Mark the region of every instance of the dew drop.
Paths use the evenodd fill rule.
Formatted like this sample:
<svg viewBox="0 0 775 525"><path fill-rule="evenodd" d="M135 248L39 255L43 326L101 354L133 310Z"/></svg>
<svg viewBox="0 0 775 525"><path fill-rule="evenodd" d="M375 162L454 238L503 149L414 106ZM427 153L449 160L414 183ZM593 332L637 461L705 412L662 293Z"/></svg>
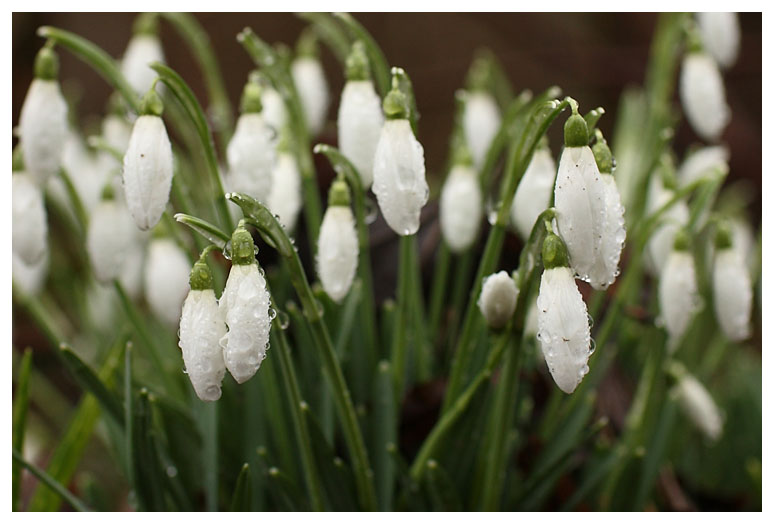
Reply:
<svg viewBox="0 0 775 525"><path fill-rule="evenodd" d="M288 314L281 310L277 310L277 316L278 322L280 329L285 330L289 327L290 322L290 318Z"/></svg>
<svg viewBox="0 0 775 525"><path fill-rule="evenodd" d="M269 308L268 314L270 322L271 321L277 316L277 313L275 309L271 308Z"/></svg>
<svg viewBox="0 0 775 525"><path fill-rule="evenodd" d="M593 317L589 314L587 314L588 324L590 329L592 329L594 326L594 321Z"/></svg>
<svg viewBox="0 0 775 525"><path fill-rule="evenodd" d="M232 260L231 253L231 240L229 240L225 245L222 251L223 256L228 260Z"/></svg>
<svg viewBox="0 0 775 525"><path fill-rule="evenodd" d="M173 465L169 465L166 469L166 473L169 478L173 478L177 476L178 472L177 468Z"/></svg>
<svg viewBox="0 0 775 525"><path fill-rule="evenodd" d="M596 349L596 341L592 338L590 338L589 354L591 355Z"/></svg>

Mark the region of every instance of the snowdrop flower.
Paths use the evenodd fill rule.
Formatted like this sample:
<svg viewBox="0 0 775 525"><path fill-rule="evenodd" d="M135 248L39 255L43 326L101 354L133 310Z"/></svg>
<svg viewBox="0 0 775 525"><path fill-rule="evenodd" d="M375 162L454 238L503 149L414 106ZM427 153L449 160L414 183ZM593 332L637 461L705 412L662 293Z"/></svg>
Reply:
<svg viewBox="0 0 775 525"><path fill-rule="evenodd" d="M213 280L211 270L201 257L193 266L189 277L190 290L184 302L179 327L179 341L186 372L198 397L203 401L217 401L221 396L221 384L226 371L222 350L219 344L220 339L226 334L226 324L213 289Z"/></svg>
<svg viewBox="0 0 775 525"><path fill-rule="evenodd" d="M716 317L725 335L732 341L740 341L746 339L750 334L750 322L753 296L751 279L745 263L740 251L733 248L732 241L732 234L727 227L721 227L717 233L716 240L716 251L713 269L714 304Z"/></svg>
<svg viewBox="0 0 775 525"><path fill-rule="evenodd" d="M682 365L672 367L679 370L675 375L679 376L676 384L673 388L673 392L677 399L682 410L695 426L702 431L705 436L712 441L716 441L721 435L723 427L723 416L710 394L700 382L686 371Z"/></svg>
<svg viewBox="0 0 775 525"><path fill-rule="evenodd" d="M569 266L569 258L565 245L557 235L548 232L543 245L542 254L544 269L541 280L537 302L538 337L543 355L554 381L562 391L569 394L573 392L589 370L588 360L593 351L590 330L590 323L586 305L575 283L573 272Z"/></svg>
<svg viewBox="0 0 775 525"><path fill-rule="evenodd" d="M728 69L735 63L739 52L740 44L740 29L737 14L728 12L701 12L696 14L699 31L703 46L713 57L721 68Z"/></svg>
<svg viewBox="0 0 775 525"><path fill-rule="evenodd" d="M134 300L139 299L142 293L143 285L143 271L145 262L146 250L146 241L142 236L138 236L139 230L133 229L134 236L132 242L117 278L119 282L129 297Z"/></svg>
<svg viewBox="0 0 775 525"><path fill-rule="evenodd" d="M688 234L682 229L676 234L673 249L661 273L658 291L660 310L660 319L668 333L668 350L674 352L681 338L685 333L694 314L698 308L699 300L694 261L691 254L688 250L689 246Z"/></svg>
<svg viewBox="0 0 775 525"><path fill-rule="evenodd" d="M270 85L262 86L261 96L262 108L262 114L267 124L271 127L278 133L285 127L287 120L287 113L285 103L281 95Z"/></svg>
<svg viewBox="0 0 775 525"><path fill-rule="evenodd" d="M135 231L134 225L127 209L114 199L110 186L107 186L103 200L96 206L89 220L86 245L93 271L98 282L106 284L121 275L125 261L134 247Z"/></svg>
<svg viewBox="0 0 775 525"><path fill-rule="evenodd" d="M476 90L466 94L462 123L465 139L471 151L475 167L480 168L483 164L488 150L493 139L497 133L501 123L500 111L494 98L490 93L483 90Z"/></svg>
<svg viewBox="0 0 775 525"><path fill-rule="evenodd" d="M646 247L647 267L653 276L658 277L662 272L668 257L672 251L676 233L689 222L689 209L687 203L683 200L679 200L663 213L660 221L660 225L649 239ZM651 175L646 204L646 216L653 215L674 197L675 192L664 187L661 172L657 171Z"/></svg>
<svg viewBox="0 0 775 525"><path fill-rule="evenodd" d="M397 233L402 236L415 234L419 229L421 209L428 200L429 190L425 177L424 149L414 136L409 121L409 110L407 98L398 88L398 77L394 73L392 89L385 98L383 105L386 120L382 128L374 159L374 178L372 189L376 196L379 207L388 225Z"/></svg>
<svg viewBox="0 0 775 525"><path fill-rule="evenodd" d="M527 240L538 217L549 205L557 171L556 163L548 147L544 145L536 150L517 188L511 210L511 220L516 227L523 240Z"/></svg>
<svg viewBox="0 0 775 525"><path fill-rule="evenodd" d="M57 79L59 67L58 58L52 49L45 47L39 51L35 61L35 77L30 86L21 109L19 121L19 140L28 174L35 178L41 186L50 177L56 174L60 166L67 130L67 105L61 93Z"/></svg>
<svg viewBox="0 0 775 525"><path fill-rule="evenodd" d="M163 105L160 97L152 88L145 96L141 104L141 116L135 121L127 150L123 162L123 183L125 196L128 208L138 228L148 230L158 223L168 202L173 176L173 159L171 145L162 119Z"/></svg>
<svg viewBox="0 0 775 525"><path fill-rule="evenodd" d="M106 172L101 170L102 166L88 150L81 137L75 130L69 129L63 152L61 164L67 173L87 212L91 213L100 201L103 187L107 180Z"/></svg>
<svg viewBox="0 0 775 525"><path fill-rule="evenodd" d="M574 103L573 113L565 123L565 148L562 153L554 190L558 232L567 247L571 265L577 277L588 282L596 289L605 289L614 281L623 237L623 228L620 233L619 215L623 210L608 209L609 205L614 206L611 191L601 175L592 150L588 145L588 131L586 123ZM614 233L613 239L606 238Z"/></svg>
<svg viewBox="0 0 775 525"><path fill-rule="evenodd" d="M494 329L504 328L514 314L516 307L517 298L519 291L514 280L506 271L500 271L484 278L482 285L482 290L477 303L482 314L488 326Z"/></svg>
<svg viewBox="0 0 775 525"><path fill-rule="evenodd" d="M49 256L48 251L45 251L42 257L30 265L26 263L14 252L12 254L12 279L14 287L21 291L25 296L36 296L42 289L48 272L49 262Z"/></svg>
<svg viewBox="0 0 775 525"><path fill-rule="evenodd" d="M439 206L441 229L445 241L453 253L460 253L470 248L475 240L479 230L482 213L482 197L477 173L470 164L470 156L468 162L456 163L452 168L442 188Z"/></svg>
<svg viewBox="0 0 775 525"><path fill-rule="evenodd" d="M269 196L269 209L277 215L286 232L294 231L302 204L301 176L297 162L293 154L281 145L279 149L276 161L272 173L272 186Z"/></svg>
<svg viewBox="0 0 775 525"><path fill-rule="evenodd" d="M12 178L12 248L14 255L27 265L34 265L44 258L48 250L47 239L48 228L46 210L44 205L43 194L35 180L23 171L14 171Z"/></svg>
<svg viewBox="0 0 775 525"><path fill-rule="evenodd" d="M263 203L267 204L272 186L272 172L276 159L275 131L267 124L262 115L261 90L257 82L251 80L244 86L241 113L237 123L235 132L227 148L227 158L229 166L230 187L233 191L245 193Z"/></svg>
<svg viewBox="0 0 775 525"><path fill-rule="evenodd" d="M271 323L270 310L270 298L265 279L256 262L252 236L242 227L238 227L232 235L232 265L219 306L224 316L229 331L220 340L226 367L238 383L244 383L255 374L266 355L269 344L269 335Z"/></svg>
<svg viewBox="0 0 775 525"><path fill-rule="evenodd" d="M728 171L729 151L727 147L723 146L707 146L694 151L687 155L680 167L678 173L678 179L681 186L685 186L705 176L712 175L716 169L725 173Z"/></svg>
<svg viewBox="0 0 775 525"><path fill-rule="evenodd" d="M310 137L316 137L322 130L325 123L330 98L329 91L322 65L317 57L317 48L314 38L311 33L304 33L299 40L297 48L298 55L291 64L291 72L294 84L300 100Z"/></svg>
<svg viewBox="0 0 775 525"><path fill-rule="evenodd" d="M324 290L335 302L339 302L346 296L350 289L357 269L359 249L354 217L350 208L350 193L346 182L338 178L332 185L329 194L329 204L322 221L317 247L317 269Z"/></svg>
<svg viewBox="0 0 775 525"><path fill-rule="evenodd" d="M353 164L358 171L364 188L370 187L373 180L374 157L384 120L380 99L370 78L368 59L362 41L356 41L347 60L347 80L342 93L337 122L340 150Z"/></svg>
<svg viewBox="0 0 775 525"><path fill-rule="evenodd" d="M730 119L730 110L726 103L725 91L723 81L717 65L709 55L701 51L690 51L684 58L681 69L679 88L681 102L690 125L698 135L707 141L713 142L717 141Z"/></svg>
<svg viewBox="0 0 775 525"><path fill-rule="evenodd" d="M165 62L160 40L157 35L158 23L155 14L143 13L138 16L134 24L133 33L121 62L121 71L130 85L138 95L142 95L150 88L156 77L156 72L148 65L154 62Z"/></svg>
<svg viewBox="0 0 775 525"><path fill-rule="evenodd" d="M185 253L173 240L166 238L154 238L149 244L144 273L144 295L153 313L161 319L163 323L172 326L177 325L180 318L182 305L189 290L188 276L191 265L189 259Z"/></svg>

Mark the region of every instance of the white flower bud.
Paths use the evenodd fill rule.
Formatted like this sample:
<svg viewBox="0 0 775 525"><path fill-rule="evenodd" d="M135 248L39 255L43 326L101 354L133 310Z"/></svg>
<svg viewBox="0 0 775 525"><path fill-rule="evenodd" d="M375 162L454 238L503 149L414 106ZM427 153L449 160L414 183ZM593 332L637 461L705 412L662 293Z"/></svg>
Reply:
<svg viewBox="0 0 775 525"><path fill-rule="evenodd" d="M519 291L512 277L506 271L500 271L484 278L481 293L477 303L482 314L489 327L497 329L504 327L514 314Z"/></svg>
<svg viewBox="0 0 775 525"><path fill-rule="evenodd" d="M719 169L725 172L728 170L729 152L728 148L724 146L709 146L698 149L686 156L678 171L678 179L681 186L685 186L705 176L711 175L715 170Z"/></svg>
<svg viewBox="0 0 775 525"><path fill-rule="evenodd" d="M28 265L34 265L44 258L48 250L47 239L47 217L42 192L34 180L24 172L14 172L12 178L12 245L13 253L23 262Z"/></svg>
<svg viewBox="0 0 775 525"><path fill-rule="evenodd" d="M144 276L144 295L153 313L157 316L166 324L172 326L177 325L180 318L182 305L189 290L189 272L191 264L188 258L181 248L172 239L156 238L150 242L147 255Z"/></svg>
<svg viewBox="0 0 775 525"><path fill-rule="evenodd" d="M711 142L717 141L730 119L730 111L726 103L724 84L717 65L710 56L704 53L693 52L686 55L683 60L680 77L680 98L688 121L697 134L704 139Z"/></svg>
<svg viewBox="0 0 775 525"><path fill-rule="evenodd" d="M511 210L511 220L516 226L523 240L527 240L538 217L549 205L557 171L556 164L549 148L541 148L536 150L517 188Z"/></svg>
<svg viewBox="0 0 775 525"><path fill-rule="evenodd" d="M377 198L380 209L388 225L399 235L411 235L419 230L421 208L427 203L429 190L425 177L424 149L413 134L408 120L404 119L386 120L383 126L375 155L373 190Z"/></svg>
<svg viewBox="0 0 775 525"><path fill-rule="evenodd" d="M245 193L263 203L267 204L272 186L272 172L276 159L275 131L268 126L261 113L244 113L238 119L236 129L227 149L227 156L229 167L230 186L233 191Z"/></svg>
<svg viewBox="0 0 775 525"><path fill-rule="evenodd" d="M647 261L647 267L652 275L657 277L661 274L669 255L672 251L676 232L687 224L689 219L689 208L684 200L679 200L662 214L659 226L649 238L646 249ZM652 215L673 198L674 192L669 190L664 187L658 174L654 174L651 178L647 199L646 210L647 216Z"/></svg>
<svg viewBox="0 0 775 525"><path fill-rule="evenodd" d="M353 164L358 171L364 188L370 187L373 179L374 158L384 120L379 96L375 92L372 82L367 80L347 81L342 93L338 116L338 131L339 143L341 151Z"/></svg>
<svg viewBox="0 0 775 525"><path fill-rule="evenodd" d="M702 384L686 372L674 387L679 404L686 415L710 440L715 441L721 436L723 425L722 415L709 393Z"/></svg>
<svg viewBox="0 0 775 525"><path fill-rule="evenodd" d="M359 249L354 217L349 206L329 206L324 215L318 240L317 261L318 272L324 291L336 302L340 302L348 294L357 269Z"/></svg>
<svg viewBox="0 0 775 525"><path fill-rule="evenodd" d="M168 202L173 176L173 159L171 146L162 118L152 115L142 115L135 121L130 140L123 162L123 180L124 192L128 208L137 226L142 230L148 230L158 223Z"/></svg>
<svg viewBox="0 0 775 525"><path fill-rule="evenodd" d="M108 283L119 276L122 272L124 263L134 245L136 229L126 208L114 200L103 200L96 206L89 222L87 236L87 249L95 277L99 283Z"/></svg>
<svg viewBox="0 0 775 525"><path fill-rule="evenodd" d="M48 272L49 264L49 256L47 250L40 259L30 265L26 264L14 251L12 254L12 279L14 286L18 288L24 295L31 296L37 295L41 290Z"/></svg>
<svg viewBox="0 0 775 525"><path fill-rule="evenodd" d="M723 69L729 69L735 62L739 53L741 34L737 14L728 12L700 12L696 15L703 46Z"/></svg>
<svg viewBox="0 0 775 525"><path fill-rule="evenodd" d="M590 283L596 289L605 289L612 284L619 274L619 263L626 236L626 231L624 227L624 210L614 176L604 173L600 175L604 185L605 218L600 248L595 263L590 272Z"/></svg>
<svg viewBox="0 0 775 525"><path fill-rule="evenodd" d="M293 232L302 206L302 200L301 177L297 163L294 156L287 152L279 152L272 174L272 186L269 197L269 209L278 216L281 223L287 232Z"/></svg>
<svg viewBox="0 0 775 525"><path fill-rule="evenodd" d="M300 98L308 129L311 137L317 136L324 126L329 103L329 90L321 63L317 58L306 56L300 56L291 63L291 71L295 87Z"/></svg>
<svg viewBox="0 0 775 525"><path fill-rule="evenodd" d="M442 233L446 242L454 253L462 252L469 248L473 243L479 230L482 213L482 197L477 174L471 166L455 165L452 169L443 186L440 201L440 220Z"/></svg>
<svg viewBox="0 0 775 525"><path fill-rule="evenodd" d="M732 341L738 341L746 339L750 334L750 322L753 296L751 280L747 268L739 251L731 247L719 250L716 254L713 271L714 303L716 317L726 336Z"/></svg>
<svg viewBox="0 0 775 525"><path fill-rule="evenodd" d="M673 352L688 328L690 322L699 305L699 301L694 262L690 252L683 250L673 250L669 256L662 272L658 290L660 309L660 319L669 334L668 347Z"/></svg>
<svg viewBox="0 0 775 525"><path fill-rule="evenodd" d="M134 34L130 40L121 62L121 72L135 92L142 96L150 88L157 75L155 71L148 66L153 62L165 62L161 44L157 36L149 34Z"/></svg>
<svg viewBox="0 0 775 525"><path fill-rule="evenodd" d="M269 344L269 335L271 320L269 315L270 299L265 280L255 263L243 265L233 264L219 305L224 315L229 331L220 340L226 367L238 383L243 383L254 375L265 357Z"/></svg>
<svg viewBox="0 0 775 525"><path fill-rule="evenodd" d="M482 166L491 143L498 131L501 121L500 113L497 103L492 95L483 91L474 91L466 95L462 124L466 142L470 148L474 163L477 168Z"/></svg>
<svg viewBox="0 0 775 525"><path fill-rule="evenodd" d="M538 337L545 360L555 382L562 391L569 394L573 392L589 370L588 360L593 351L591 344L590 324L586 306L576 285L570 268L560 266L543 271L537 301Z"/></svg>
<svg viewBox="0 0 775 525"><path fill-rule="evenodd" d="M281 95L273 88L267 85L262 87L261 94L262 110L261 112L267 124L274 129L278 135L287 122L287 113L285 103Z"/></svg>
<svg viewBox="0 0 775 525"><path fill-rule="evenodd" d="M21 110L19 122L19 138L27 172L42 184L50 177L56 174L60 166L67 130L67 105L60 91L58 82L54 80L35 79L31 83Z"/></svg>
<svg viewBox="0 0 775 525"><path fill-rule="evenodd" d="M190 290L184 302L180 320L179 335L180 339L179 343L187 374L198 397L203 401L217 401L221 396L221 384L226 371L222 350L219 343L226 333L226 325L214 293L212 289Z"/></svg>

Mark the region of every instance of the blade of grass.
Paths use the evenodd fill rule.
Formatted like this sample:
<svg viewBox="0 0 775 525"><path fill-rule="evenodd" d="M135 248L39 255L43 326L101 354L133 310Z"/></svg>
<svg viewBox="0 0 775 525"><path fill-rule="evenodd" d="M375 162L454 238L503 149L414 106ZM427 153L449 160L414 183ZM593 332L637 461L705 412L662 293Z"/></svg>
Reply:
<svg viewBox="0 0 775 525"><path fill-rule="evenodd" d="M395 407L395 400L390 363L383 360L378 364L376 379L374 383L374 410L373 414L372 455L374 459L375 480L378 502L380 511L388 511L392 510L394 487L394 469L388 448L389 444L397 442L397 415Z"/></svg>
<svg viewBox="0 0 775 525"><path fill-rule="evenodd" d="M13 450L23 454L29 399L29 389L32 361L32 350L28 347L24 352L19 367L17 379L17 384L13 406L13 431L12 446ZM15 464L12 471L12 511L19 511L21 482L21 467Z"/></svg>
<svg viewBox="0 0 775 525"><path fill-rule="evenodd" d="M236 481L234 490L231 501L230 510L232 512L251 512L251 484L249 463L245 463L242 467Z"/></svg>
<svg viewBox="0 0 775 525"><path fill-rule="evenodd" d="M123 425L123 410L118 399L97 376L95 372L74 353L73 349L63 342L60 346L60 353L65 365L75 380L84 391L92 394L96 399L106 414L113 418L119 425ZM122 339L126 341L126 335ZM124 342L119 343L123 346Z"/></svg>
<svg viewBox="0 0 775 525"><path fill-rule="evenodd" d="M28 470L37 478L59 497L65 501L77 511L82 512L87 512L92 511L84 503L53 478L44 471L38 468L24 459L18 451L14 449L12 452L12 460Z"/></svg>

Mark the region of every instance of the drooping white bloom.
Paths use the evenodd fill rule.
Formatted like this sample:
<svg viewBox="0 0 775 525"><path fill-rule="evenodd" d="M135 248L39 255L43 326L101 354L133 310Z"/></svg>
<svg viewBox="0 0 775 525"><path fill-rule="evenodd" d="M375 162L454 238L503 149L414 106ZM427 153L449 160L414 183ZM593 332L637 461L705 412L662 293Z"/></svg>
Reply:
<svg viewBox="0 0 775 525"><path fill-rule="evenodd" d="M707 146L694 151L686 156L678 171L678 179L681 185L685 186L702 177L712 174L714 170L718 169L724 171L728 170L729 152L728 148L724 146Z"/></svg>
<svg viewBox="0 0 775 525"><path fill-rule="evenodd" d="M750 322L753 296L751 279L744 261L739 251L730 247L720 250L716 253L713 270L714 304L716 317L726 336L732 341L738 341L746 339L750 334Z"/></svg>
<svg viewBox="0 0 775 525"><path fill-rule="evenodd" d="M662 271L658 290L660 309L660 317L669 335L668 348L673 352L686 330L698 307L697 283L696 278L694 260L688 251L674 249L670 254Z"/></svg>
<svg viewBox="0 0 775 525"><path fill-rule="evenodd" d="M660 276L672 250L676 233L689 222L689 209L687 203L683 200L679 200L662 214L661 224L648 240L646 251L647 259L647 267L653 276ZM651 178L647 200L646 210L648 216L656 212L674 197L674 192L664 187L658 174L654 174Z"/></svg>
<svg viewBox="0 0 775 525"><path fill-rule="evenodd" d="M441 194L440 203L440 220L442 233L446 242L454 253L458 253L467 250L473 243L479 230L482 213L482 197L477 174L472 167L463 165L454 165L444 184Z"/></svg>
<svg viewBox="0 0 775 525"><path fill-rule="evenodd" d="M168 325L173 326L177 325L181 314L182 305L189 290L189 284L188 280L191 264L185 253L173 240L164 238L155 238L149 244L144 275L144 295L153 313Z"/></svg>
<svg viewBox="0 0 775 525"><path fill-rule="evenodd" d="M142 96L150 88L157 75L155 71L148 66L153 62L164 62L164 55L160 40L156 35L146 34L134 34L130 40L121 62L121 72L135 92Z"/></svg>
<svg viewBox="0 0 775 525"><path fill-rule="evenodd" d="M500 126L501 120L499 108L493 96L485 91L474 91L466 95L462 124L466 142L470 148L474 163L477 168L481 167L483 163L490 145Z"/></svg>
<svg viewBox="0 0 775 525"><path fill-rule="evenodd" d="M722 414L709 393L701 383L687 372L681 378L674 388L680 405L685 414L692 422L697 427L712 441L717 440L721 435L723 427L723 419Z"/></svg>
<svg viewBox="0 0 775 525"><path fill-rule="evenodd" d="M65 141L67 133L67 105L62 95L57 81L37 78L32 81L21 110L19 122L19 138L27 172L42 184L50 177L56 174L60 166Z"/></svg>
<svg viewBox="0 0 775 525"><path fill-rule="evenodd" d="M26 264L14 251L12 254L12 278L14 285L24 294L28 296L34 296L38 294L42 288L48 273L49 261L48 251L46 251L41 258L30 265Z"/></svg>
<svg viewBox="0 0 775 525"><path fill-rule="evenodd" d="M229 166L230 187L233 191L245 193L263 203L267 204L272 186L272 173L276 160L275 130L268 126L261 113L243 113L238 119L235 132L227 148L227 158Z"/></svg>
<svg viewBox="0 0 775 525"><path fill-rule="evenodd" d="M135 121L130 140L123 162L123 180L124 192L128 208L137 226L142 230L148 230L158 223L168 202L173 176L173 159L171 145L162 119L154 115L142 115Z"/></svg>
<svg viewBox="0 0 775 525"><path fill-rule="evenodd" d="M135 234L135 227L127 209L115 200L103 200L95 207L89 222L87 236L87 249L94 274L99 283L108 283L121 275L126 259L134 246Z"/></svg>
<svg viewBox="0 0 775 525"><path fill-rule="evenodd" d="M555 382L562 391L569 394L573 392L589 370L587 363L592 352L590 330L587 308L575 283L573 274L570 268L561 266L543 270L537 301L538 337L546 363Z"/></svg>
<svg viewBox="0 0 775 525"><path fill-rule="evenodd" d="M740 44L740 28L737 14L728 12L700 12L696 15L703 46L713 57L721 68L728 69L735 63L739 52Z"/></svg>
<svg viewBox="0 0 775 525"><path fill-rule="evenodd" d="M226 371L222 350L219 343L226 333L226 326L224 318L212 289L190 290L183 305L179 329L179 341L186 372L198 397L203 401L217 401L221 396L221 384Z"/></svg>
<svg viewBox="0 0 775 525"><path fill-rule="evenodd" d="M267 124L274 129L278 135L285 125L287 120L287 113L284 100L280 94L275 89L270 86L264 86L261 92L261 100L263 108L261 112Z"/></svg>
<svg viewBox="0 0 775 525"><path fill-rule="evenodd" d="M725 91L723 81L717 65L709 55L699 52L693 52L686 55L683 60L680 77L680 97L687 119L694 130L699 136L708 141L713 142L717 141L730 119L730 110L726 103Z"/></svg>
<svg viewBox="0 0 775 525"><path fill-rule="evenodd" d="M624 225L624 209L614 177L609 173L600 173L604 186L604 192L605 214L603 231L600 246L600 251L590 272L590 284L597 289L604 289L611 285L619 274L619 263L626 236L626 231Z"/></svg>
<svg viewBox="0 0 775 525"><path fill-rule="evenodd" d="M295 87L300 99L308 128L311 137L317 136L324 126L329 103L329 91L322 65L318 59L310 56L300 56L291 63L291 71Z"/></svg>
<svg viewBox="0 0 775 525"><path fill-rule="evenodd" d="M35 180L24 172L17 171L13 173L12 180L12 248L15 255L27 265L34 265L44 258L48 248L47 243L47 217L42 192Z"/></svg>
<svg viewBox="0 0 775 525"><path fill-rule="evenodd" d="M511 220L516 226L523 240L527 240L538 217L549 205L557 171L556 164L549 148L541 148L536 150L518 186L511 208Z"/></svg>
<svg viewBox="0 0 775 525"><path fill-rule="evenodd" d="M376 93L372 82L368 80L351 81L346 83L342 93L338 116L338 129L339 145L342 152L353 164L360 175L364 188L370 187L373 179L374 158L384 120L380 98Z"/></svg>
<svg viewBox="0 0 775 525"><path fill-rule="evenodd" d="M270 300L265 280L255 263L242 265L233 264L219 305L224 313L228 331L220 340L226 367L237 382L242 384L255 374L266 355L269 344L269 334L271 322L269 314Z"/></svg>
<svg viewBox="0 0 775 525"><path fill-rule="evenodd" d="M339 302L346 296L350 289L357 269L359 248L354 218L350 206L335 206L329 205L324 215L320 230L318 241L317 261L318 273L324 290L334 301Z"/></svg>
<svg viewBox="0 0 775 525"><path fill-rule="evenodd" d="M608 285L596 279L595 266L602 255L604 236L608 234L606 226L606 187L595 161L592 151L587 145L580 147L566 147L562 154L555 185L555 204L559 234L565 243L570 256L571 265L577 277L588 282L597 289L604 289Z"/></svg>
<svg viewBox="0 0 775 525"><path fill-rule="evenodd" d="M87 212L91 213L99 202L104 184L108 181L107 173L101 170L100 164L97 160L88 150L77 132L70 129L67 135L61 162L62 166L66 171Z"/></svg>
<svg viewBox="0 0 775 525"><path fill-rule="evenodd" d="M501 328L505 326L513 315L516 307L517 298L519 291L512 277L506 271L500 271L484 278L482 285L482 290L477 303L481 312L487 323L491 328Z"/></svg>
<svg viewBox="0 0 775 525"><path fill-rule="evenodd" d="M293 232L295 227L302 204L301 183L301 176L294 156L287 152L279 152L272 174L272 186L269 198L269 209L278 216L281 223L287 232Z"/></svg>
<svg viewBox="0 0 775 525"><path fill-rule="evenodd" d="M373 190L377 198L380 209L388 225L399 235L412 235L419 229L421 208L427 203L429 190L425 177L424 149L414 136L408 120L404 119L386 120L383 126L375 155Z"/></svg>

